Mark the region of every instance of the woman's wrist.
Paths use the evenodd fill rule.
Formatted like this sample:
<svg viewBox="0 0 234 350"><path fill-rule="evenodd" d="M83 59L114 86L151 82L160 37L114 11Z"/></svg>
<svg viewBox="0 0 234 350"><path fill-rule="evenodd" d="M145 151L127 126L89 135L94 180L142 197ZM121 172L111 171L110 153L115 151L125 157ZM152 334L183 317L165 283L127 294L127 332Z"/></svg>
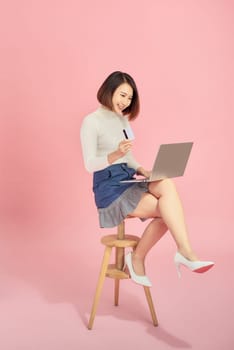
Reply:
<svg viewBox="0 0 234 350"><path fill-rule="evenodd" d="M150 176L151 172L147 170L140 166L141 167L138 167L136 171L137 175L141 175L146 177L148 178Z"/></svg>
<svg viewBox="0 0 234 350"><path fill-rule="evenodd" d="M140 166L141 167L138 167L136 171L137 175L144 175L144 171L145 169L144 168Z"/></svg>
<svg viewBox="0 0 234 350"><path fill-rule="evenodd" d="M118 150L115 151L111 153L107 156L108 163L111 164L113 163L117 160L123 156L121 152Z"/></svg>

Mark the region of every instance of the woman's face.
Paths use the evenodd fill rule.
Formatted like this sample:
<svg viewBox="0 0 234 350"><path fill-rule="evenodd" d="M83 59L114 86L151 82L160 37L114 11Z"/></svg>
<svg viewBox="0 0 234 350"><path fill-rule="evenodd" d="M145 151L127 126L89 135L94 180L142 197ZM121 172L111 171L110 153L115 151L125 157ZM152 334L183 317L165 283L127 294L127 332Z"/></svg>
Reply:
<svg viewBox="0 0 234 350"><path fill-rule="evenodd" d="M131 86L127 83L123 83L115 90L113 95L112 97L112 101L113 111L117 113L118 114L123 115L123 110L127 108L131 103L133 95L133 90Z"/></svg>

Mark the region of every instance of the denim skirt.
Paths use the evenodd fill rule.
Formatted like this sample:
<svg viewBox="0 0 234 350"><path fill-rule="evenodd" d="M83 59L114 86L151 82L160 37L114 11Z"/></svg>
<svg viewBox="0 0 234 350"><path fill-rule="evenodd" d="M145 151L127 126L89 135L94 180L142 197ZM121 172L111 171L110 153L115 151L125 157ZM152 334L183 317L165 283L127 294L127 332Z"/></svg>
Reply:
<svg viewBox="0 0 234 350"><path fill-rule="evenodd" d="M143 182L141 183L120 183L121 180L125 180L132 179L136 173L134 169L128 167L126 163L112 165L100 171L94 172L93 177L93 189L96 205L98 210L100 227L114 227L121 223L137 206L141 198L143 193L148 191L148 184Z"/></svg>

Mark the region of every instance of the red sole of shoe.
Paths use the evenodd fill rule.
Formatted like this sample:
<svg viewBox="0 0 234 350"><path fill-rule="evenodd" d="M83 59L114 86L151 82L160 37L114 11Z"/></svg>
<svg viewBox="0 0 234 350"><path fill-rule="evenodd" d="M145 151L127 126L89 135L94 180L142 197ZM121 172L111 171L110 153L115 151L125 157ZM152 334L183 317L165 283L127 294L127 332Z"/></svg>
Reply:
<svg viewBox="0 0 234 350"><path fill-rule="evenodd" d="M193 270L193 272L200 273L206 272L208 270L214 266L214 265L215 264L211 265L199 268L195 270Z"/></svg>

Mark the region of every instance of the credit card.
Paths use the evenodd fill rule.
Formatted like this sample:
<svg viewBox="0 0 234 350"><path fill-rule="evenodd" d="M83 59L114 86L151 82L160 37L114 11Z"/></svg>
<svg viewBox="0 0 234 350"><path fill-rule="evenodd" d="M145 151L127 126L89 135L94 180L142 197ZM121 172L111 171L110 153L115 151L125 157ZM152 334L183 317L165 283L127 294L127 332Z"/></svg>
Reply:
<svg viewBox="0 0 234 350"><path fill-rule="evenodd" d="M131 128L130 127L126 127L128 128L123 129L123 133L124 133L126 139L131 140L133 140L135 137L133 132Z"/></svg>

